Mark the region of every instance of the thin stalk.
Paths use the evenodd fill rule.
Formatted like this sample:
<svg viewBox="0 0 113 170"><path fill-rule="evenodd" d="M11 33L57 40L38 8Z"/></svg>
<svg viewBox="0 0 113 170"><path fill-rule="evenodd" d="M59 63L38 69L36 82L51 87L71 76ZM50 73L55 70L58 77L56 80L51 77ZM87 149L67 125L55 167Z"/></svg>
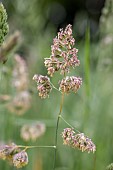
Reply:
<svg viewBox="0 0 113 170"><path fill-rule="evenodd" d="M79 131L74 127L71 125L60 115L59 117L69 126L77 132L80 133L80 131Z"/></svg>
<svg viewBox="0 0 113 170"><path fill-rule="evenodd" d="M50 82L50 83L54 89L61 93L62 92L58 89Z"/></svg>
<svg viewBox="0 0 113 170"><path fill-rule="evenodd" d="M56 148L56 146L30 146L18 145L19 148L31 149L32 148Z"/></svg>
<svg viewBox="0 0 113 170"><path fill-rule="evenodd" d="M73 129L75 128L71 125L60 115L60 118L69 126Z"/></svg>
<svg viewBox="0 0 113 170"><path fill-rule="evenodd" d="M94 170L96 169L96 154L95 152L94 156L93 169Z"/></svg>
<svg viewBox="0 0 113 170"><path fill-rule="evenodd" d="M61 101L60 106L60 108L57 119L56 131L55 136L55 146L56 146L54 154L54 159L53 170L55 170L56 160L57 144L58 132L59 122L62 111L62 109L64 101L64 93L62 93Z"/></svg>

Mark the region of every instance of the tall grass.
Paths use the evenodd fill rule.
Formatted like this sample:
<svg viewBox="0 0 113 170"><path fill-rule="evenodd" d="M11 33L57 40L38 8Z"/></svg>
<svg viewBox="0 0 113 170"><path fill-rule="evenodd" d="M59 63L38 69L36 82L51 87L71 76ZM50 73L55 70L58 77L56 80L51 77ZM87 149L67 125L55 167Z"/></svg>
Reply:
<svg viewBox="0 0 113 170"><path fill-rule="evenodd" d="M103 170L109 164L113 161L113 136L112 132L113 126L113 115L112 111L113 109L112 104L113 98L112 87L113 81L112 70L111 64L103 65L101 56L106 53L106 50L101 42L102 39L94 44L90 41L90 32L88 27L86 33L85 42L79 42L79 56L81 61L81 65L79 73L83 75L83 85L81 89L77 95L72 94L68 96L66 96L64 104L63 115L65 114L65 119L71 124L81 131L84 131L87 135L91 137L97 146L97 150L95 155L90 154L82 153L80 151L69 148L62 145L61 133L63 129L68 126L64 122L60 121L60 125L58 135L58 148L56 160L57 169L68 170L81 170L85 169L90 170ZM32 52L29 55L29 58L27 58L29 75L30 82L29 85L29 89L31 93L32 98L31 103L31 107L23 116L19 117L11 114L5 106L5 103L0 103L0 140L4 142L14 141L15 143L25 145L54 145L56 114L58 113L59 99L60 94L52 92L51 97L43 101L39 99L35 91L34 94L34 86L31 79L34 73L41 70L41 73L45 74L46 70L42 68L43 58L49 56L50 52L48 49L53 38L48 29L44 36L44 42L41 37L38 37L38 44L36 41L29 45ZM53 163L54 151L50 149L36 148L28 151L29 159L29 163L27 167L21 168L27 170L40 170L44 169L51 170L53 167ZM46 133L40 138L34 142L25 142L21 139L20 134L20 129L22 125L36 121L36 120L44 122L46 126ZM14 59L12 53L5 65L1 64L0 67L0 94L9 94L14 97L14 90L11 86L12 76L13 61ZM17 169L10 166L5 161L0 160L0 169L8 170ZM93 70L91 67L91 62L95 60L95 58L99 59L99 64L97 60L97 65L93 65ZM22 49L22 53L29 54L24 45L23 45ZM109 54L111 54L112 48L110 48L109 53L107 50L106 58L109 58ZM36 48L40 42L40 51ZM57 76L56 79L54 77L53 82L57 82ZM95 53L98 47L99 54ZM29 33L25 36L29 38ZM17 51L21 52L21 48ZM26 24L24 29L27 29ZM75 70L73 73L76 74ZM52 31L55 30L51 28Z"/></svg>

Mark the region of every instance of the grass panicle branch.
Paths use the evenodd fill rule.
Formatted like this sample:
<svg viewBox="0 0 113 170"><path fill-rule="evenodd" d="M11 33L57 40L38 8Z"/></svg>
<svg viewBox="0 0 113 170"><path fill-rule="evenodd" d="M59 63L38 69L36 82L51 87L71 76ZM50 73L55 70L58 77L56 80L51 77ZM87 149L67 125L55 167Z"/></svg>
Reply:
<svg viewBox="0 0 113 170"><path fill-rule="evenodd" d="M38 146L30 146L22 145L18 145L19 148L31 149L34 148L51 148L55 149L57 147L55 146L48 146L50 145L46 146L47 145L41 146L42 145Z"/></svg>

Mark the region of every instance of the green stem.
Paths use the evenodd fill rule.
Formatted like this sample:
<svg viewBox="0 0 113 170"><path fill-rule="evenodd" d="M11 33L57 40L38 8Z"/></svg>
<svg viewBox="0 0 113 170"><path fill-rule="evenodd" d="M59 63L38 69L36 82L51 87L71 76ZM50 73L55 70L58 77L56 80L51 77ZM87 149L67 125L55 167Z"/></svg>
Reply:
<svg viewBox="0 0 113 170"><path fill-rule="evenodd" d="M27 149L34 148L56 148L56 146L30 146L18 145L19 148L23 148Z"/></svg>
<svg viewBox="0 0 113 170"><path fill-rule="evenodd" d="M53 170L55 170L56 160L57 144L58 132L59 122L62 111L62 109L64 101L64 93L62 93L61 101L60 108L57 119L56 131L55 136L55 146L56 146L54 154L54 159Z"/></svg>
<svg viewBox="0 0 113 170"><path fill-rule="evenodd" d="M74 127L70 124L60 115L59 117L69 126L77 132L80 133L80 131L79 131Z"/></svg>
<svg viewBox="0 0 113 170"><path fill-rule="evenodd" d="M94 170L96 169L96 154L95 152L94 156L93 169Z"/></svg>
<svg viewBox="0 0 113 170"><path fill-rule="evenodd" d="M58 89L50 82L50 83L54 89L61 93L62 92Z"/></svg>
<svg viewBox="0 0 113 170"><path fill-rule="evenodd" d="M60 115L60 118L69 126L73 129L75 128L71 125Z"/></svg>

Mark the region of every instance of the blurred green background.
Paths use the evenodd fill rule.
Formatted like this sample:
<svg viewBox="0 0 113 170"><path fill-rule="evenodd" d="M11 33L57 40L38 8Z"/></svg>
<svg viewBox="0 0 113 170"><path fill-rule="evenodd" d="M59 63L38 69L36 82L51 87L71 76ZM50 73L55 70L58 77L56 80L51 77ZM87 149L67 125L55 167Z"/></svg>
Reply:
<svg viewBox="0 0 113 170"><path fill-rule="evenodd" d="M25 113L20 116L11 113L7 106L7 102L0 101L0 141L6 143L11 141L19 145L54 145L56 121L60 103L60 95L57 91L53 90L49 98L44 100L39 98L36 88L36 84L32 80L33 74L42 74L46 76L47 72L44 66L44 58L50 56L52 43L53 39L56 35L59 28L64 28L68 24L73 24L73 35L76 40L76 46L79 50L78 54L81 64L81 65L71 72L70 75L76 75L83 78L83 84L77 94L69 94L65 99L63 110L63 117L71 124L76 127L79 131L83 132L91 138L96 145L97 149L95 154L89 154L67 147L62 144L61 133L67 125L64 122L60 121L58 137L58 147L56 169L61 170L104 170L109 163L113 162L113 107L112 103L113 99L113 21L113 0L105 0L107 1L99 0L73 0L69 1L61 0L31 0L4 0L3 2L8 14L8 21L10 30L9 34L6 38L12 34L18 29L21 33L21 41L14 51L9 54L7 62L4 64L0 63L0 94L2 95L6 94L12 97L16 96L16 90L12 84L13 70L15 66L14 53L17 53L23 57L27 63L28 69L27 73L29 78L28 85L28 90L31 96L30 107ZM28 149L29 161L29 165L20 169L31 170L52 170L53 166L53 162L54 150L49 148L40 148L36 149ZM23 125L36 122L36 121L40 121L44 123L46 127L46 133L34 142L31 141L27 142L21 139L20 130ZM17 168L10 166L7 162L0 160L0 170L14 170ZM51 81L58 87L58 80L62 78L57 72Z"/></svg>

